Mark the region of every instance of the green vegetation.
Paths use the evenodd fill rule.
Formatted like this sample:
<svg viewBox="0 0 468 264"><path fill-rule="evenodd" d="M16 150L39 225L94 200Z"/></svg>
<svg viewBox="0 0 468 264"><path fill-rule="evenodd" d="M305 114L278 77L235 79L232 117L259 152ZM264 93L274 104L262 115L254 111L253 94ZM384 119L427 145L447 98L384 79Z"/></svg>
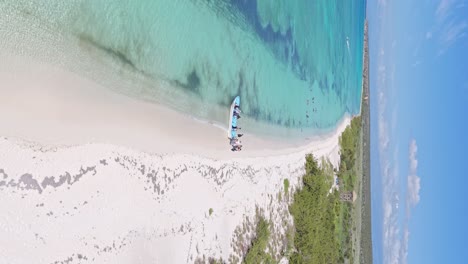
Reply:
<svg viewBox="0 0 468 264"><path fill-rule="evenodd" d="M362 165L362 161L359 154L361 150L361 117L356 117L351 121L351 125L347 127L340 137L340 167L337 175L340 181L340 192L351 191L356 191L358 186L357 185L362 174L361 169ZM336 222L338 239L340 243L340 247L343 253L342 258L347 259L353 264L355 257L353 254L353 245L356 241L356 232L352 232L353 228L355 230L358 219L355 214L353 204L340 202L338 205L338 212Z"/></svg>
<svg viewBox="0 0 468 264"><path fill-rule="evenodd" d="M361 206L360 219L361 232L359 234L360 245L357 254L359 261L356 263L372 263L373 258L371 228L371 214L370 171L370 130L369 95L369 65L368 28L367 20L366 19L364 33L365 33L364 42L363 88L363 100L361 104L362 130L362 152L361 156L362 162L362 176L361 193L360 197L362 197L360 205Z"/></svg>
<svg viewBox="0 0 468 264"><path fill-rule="evenodd" d="M220 257L219 259L209 258L208 261L209 264L222 264L227 262L224 262ZM202 263L207 263L205 262L204 262Z"/></svg>
<svg viewBox="0 0 468 264"><path fill-rule="evenodd" d="M256 227L256 233L255 238L252 242L250 247L247 252L244 259L244 263L248 264L267 263L274 263L273 259L271 255L265 252L268 242L270 234L269 225L267 221L261 216Z"/></svg>
<svg viewBox="0 0 468 264"><path fill-rule="evenodd" d="M212 264L222 264L227 263L220 258L218 259L211 257L206 258L206 256L204 255L201 257L199 257L194 260L194 263L197 264L203 264L207 263Z"/></svg>
<svg viewBox="0 0 468 264"><path fill-rule="evenodd" d="M303 187L294 194L294 202L290 207L290 211L294 218L295 230L293 241L293 248L289 255L290 263L336 263L353 262L352 245L352 216L353 204L340 201L338 191L329 195L329 189L332 184L334 171L330 163L322 159L321 167L312 155L306 155L306 173L302 179ZM361 125L361 117L357 117L352 120L351 125L343 133L340 139L341 153L340 169L337 175L340 180L340 191L355 191L357 176L357 154Z"/></svg>
<svg viewBox="0 0 468 264"><path fill-rule="evenodd" d="M288 194L290 184L288 179L284 179L284 190L285 194Z"/></svg>
<svg viewBox="0 0 468 264"><path fill-rule="evenodd" d="M211 216L213 212L213 209L211 208L209 208L209 215Z"/></svg>
<svg viewBox="0 0 468 264"><path fill-rule="evenodd" d="M344 185L339 187L346 189L341 189L341 191L350 191L355 190L355 185L356 181L357 173L356 169L362 165L357 164L358 153L358 144L360 141L361 117L356 117L351 121L351 125L347 127L340 137L340 166L338 176Z"/></svg>
<svg viewBox="0 0 468 264"><path fill-rule="evenodd" d="M332 180L332 175L326 175L325 170L319 167L318 163L312 155L306 156L306 174L303 178L303 188L294 194L294 202L290 207L290 211L294 218L295 227L294 244L295 248L290 256L290 263L338 263L340 250L335 231L335 226L334 222L335 216L335 207L337 196L333 195L327 196Z"/></svg>

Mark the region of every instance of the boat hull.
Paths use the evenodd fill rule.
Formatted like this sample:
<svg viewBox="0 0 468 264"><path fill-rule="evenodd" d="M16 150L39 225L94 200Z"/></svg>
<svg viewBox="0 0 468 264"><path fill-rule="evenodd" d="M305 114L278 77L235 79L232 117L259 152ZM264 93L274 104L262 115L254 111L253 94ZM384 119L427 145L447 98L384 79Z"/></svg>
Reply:
<svg viewBox="0 0 468 264"><path fill-rule="evenodd" d="M237 106L235 105L240 106L240 96L236 96L233 101L231 105L229 113L230 117L229 118L228 129L227 134L229 139L235 138L237 134L236 131L233 130L232 127L237 127L237 124L238 118L234 116L234 107Z"/></svg>

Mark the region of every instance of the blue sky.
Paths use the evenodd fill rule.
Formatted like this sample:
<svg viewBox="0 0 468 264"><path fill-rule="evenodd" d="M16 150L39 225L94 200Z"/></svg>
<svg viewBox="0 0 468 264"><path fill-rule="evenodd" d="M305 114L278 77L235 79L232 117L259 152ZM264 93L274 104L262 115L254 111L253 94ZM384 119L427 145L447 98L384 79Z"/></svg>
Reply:
<svg viewBox="0 0 468 264"><path fill-rule="evenodd" d="M368 1L367 14L369 22L371 89L372 214L374 257L374 263L468 263L468 195L468 166L468 0L393 0Z"/></svg>

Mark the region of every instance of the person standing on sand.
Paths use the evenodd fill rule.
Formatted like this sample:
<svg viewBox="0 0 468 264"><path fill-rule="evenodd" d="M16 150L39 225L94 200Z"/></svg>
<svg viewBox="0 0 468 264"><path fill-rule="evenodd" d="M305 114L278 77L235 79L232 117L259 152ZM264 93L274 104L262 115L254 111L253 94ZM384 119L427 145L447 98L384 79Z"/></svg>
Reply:
<svg viewBox="0 0 468 264"><path fill-rule="evenodd" d="M242 145L235 145L237 146L232 146L231 152L232 151L241 151L242 149Z"/></svg>
<svg viewBox="0 0 468 264"><path fill-rule="evenodd" d="M234 146L238 141L238 138L232 138L230 141L230 145Z"/></svg>

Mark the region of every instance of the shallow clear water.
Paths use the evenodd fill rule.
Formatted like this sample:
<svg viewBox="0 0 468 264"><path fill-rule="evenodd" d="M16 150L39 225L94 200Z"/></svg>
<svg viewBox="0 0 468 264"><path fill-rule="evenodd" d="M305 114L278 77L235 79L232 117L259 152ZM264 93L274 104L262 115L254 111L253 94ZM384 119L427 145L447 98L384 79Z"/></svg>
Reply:
<svg viewBox="0 0 468 264"><path fill-rule="evenodd" d="M104 56L112 57L115 63L125 64L127 70L137 72L145 77L145 85L137 80L127 89L134 89L133 95L145 94L153 99L198 117L223 123L228 107L234 96L240 95L243 112L247 115L246 124L259 133L275 134L274 125L284 127L291 131L304 131L308 134L333 128L345 113L356 114L359 110L361 91L363 28L365 16L365 1L300 0L295 1L243 0L145 0L140 1L118 0L107 1L77 0L64 3L60 1L21 1L6 1L10 8L22 10L40 23L47 24L74 37L78 41L94 47ZM260 123L274 126L255 126Z"/></svg>

